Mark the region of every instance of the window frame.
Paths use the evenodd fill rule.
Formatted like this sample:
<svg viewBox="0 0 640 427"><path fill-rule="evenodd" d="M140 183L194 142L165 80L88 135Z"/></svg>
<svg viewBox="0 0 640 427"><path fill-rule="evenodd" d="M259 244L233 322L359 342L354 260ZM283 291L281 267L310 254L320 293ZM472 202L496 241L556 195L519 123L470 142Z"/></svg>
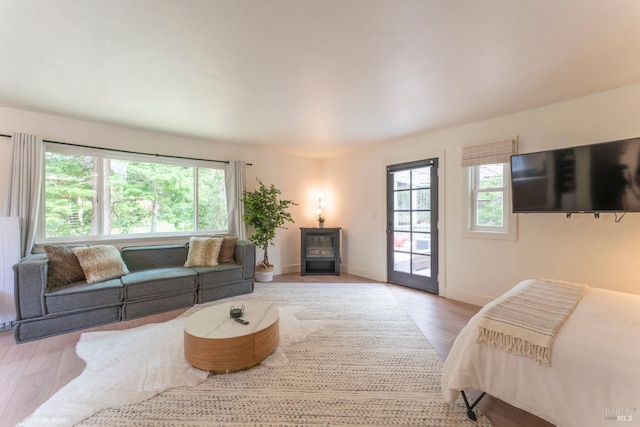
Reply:
<svg viewBox="0 0 640 427"><path fill-rule="evenodd" d="M465 211L463 229L463 236L467 237L476 238L507 240L517 240L517 215L512 213L511 204L511 194L510 163L492 163L494 164L503 164L503 187L479 189L479 171L480 165L464 167L463 169L465 186L463 207ZM477 225L477 210L478 194L486 192L495 192L500 190L503 194L503 226L487 226Z"/></svg>
<svg viewBox="0 0 640 427"><path fill-rule="evenodd" d="M93 197L98 197L97 235L46 237L46 159L45 161L40 194L40 207L38 215L38 226L36 234L36 244L87 242L103 242L112 241L116 242L153 240L160 238L164 240L170 240L177 237L182 239L186 236L220 234L228 234L229 228L222 230L198 230L198 213L199 199L198 182L199 168L217 169L226 174L225 165L205 161L164 157L158 155L119 152L97 148L73 146L46 142L44 153L53 152L67 155L86 156L97 159L97 187ZM139 162L158 163L173 166L185 166L193 168L193 201L194 207L193 230L164 232L120 234L104 234L104 209L102 205L107 177L104 169L105 159Z"/></svg>

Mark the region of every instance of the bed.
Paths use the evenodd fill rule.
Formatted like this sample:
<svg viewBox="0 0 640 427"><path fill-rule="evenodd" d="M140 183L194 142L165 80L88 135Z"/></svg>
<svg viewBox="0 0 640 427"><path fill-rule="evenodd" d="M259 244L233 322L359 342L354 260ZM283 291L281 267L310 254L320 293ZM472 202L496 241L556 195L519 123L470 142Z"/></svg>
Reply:
<svg viewBox="0 0 640 427"><path fill-rule="evenodd" d="M442 393L445 400L452 403L466 390L481 391L559 426L585 426L640 425L640 295L589 287L556 334L551 353L550 366L544 366L529 357L514 354L496 347L477 343L480 319L492 307L520 291L532 281L525 280L486 306L470 320L457 337L445 362L442 378Z"/></svg>

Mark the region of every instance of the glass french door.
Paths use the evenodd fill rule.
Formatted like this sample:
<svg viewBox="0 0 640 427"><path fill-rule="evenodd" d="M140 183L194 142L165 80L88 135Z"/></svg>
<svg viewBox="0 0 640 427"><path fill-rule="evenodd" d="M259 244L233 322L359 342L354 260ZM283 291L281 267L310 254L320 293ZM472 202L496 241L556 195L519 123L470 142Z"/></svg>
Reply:
<svg viewBox="0 0 640 427"><path fill-rule="evenodd" d="M437 174L438 158L387 166L387 280L392 283L438 294L438 178Z"/></svg>

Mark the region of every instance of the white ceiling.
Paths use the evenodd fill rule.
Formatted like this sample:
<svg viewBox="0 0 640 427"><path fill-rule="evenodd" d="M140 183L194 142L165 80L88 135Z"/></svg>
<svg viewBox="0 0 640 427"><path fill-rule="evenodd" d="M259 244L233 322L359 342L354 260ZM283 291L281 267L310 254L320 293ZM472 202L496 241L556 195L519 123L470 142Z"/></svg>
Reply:
<svg viewBox="0 0 640 427"><path fill-rule="evenodd" d="M265 146L299 155L322 158L364 148L369 144L510 113L640 82L640 0L127 0L0 0L0 105L219 141Z"/></svg>

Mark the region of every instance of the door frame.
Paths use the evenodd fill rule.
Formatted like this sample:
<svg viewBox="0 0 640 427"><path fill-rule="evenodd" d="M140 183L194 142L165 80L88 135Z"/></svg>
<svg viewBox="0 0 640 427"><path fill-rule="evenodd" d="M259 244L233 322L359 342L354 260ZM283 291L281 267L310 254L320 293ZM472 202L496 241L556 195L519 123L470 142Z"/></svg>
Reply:
<svg viewBox="0 0 640 427"><path fill-rule="evenodd" d="M386 216L387 202L386 186L387 184L387 167L395 164L408 163L425 159L434 158L438 158L438 285L438 295L446 297L447 290L446 271L446 248L445 193L446 163L445 150L438 150L428 152L415 154L408 156L394 157L383 159L382 163L381 186L384 190L384 194L381 198L381 208L380 212L384 212L384 217L381 223L384 249L383 255L385 282L388 276L387 257L387 220Z"/></svg>

